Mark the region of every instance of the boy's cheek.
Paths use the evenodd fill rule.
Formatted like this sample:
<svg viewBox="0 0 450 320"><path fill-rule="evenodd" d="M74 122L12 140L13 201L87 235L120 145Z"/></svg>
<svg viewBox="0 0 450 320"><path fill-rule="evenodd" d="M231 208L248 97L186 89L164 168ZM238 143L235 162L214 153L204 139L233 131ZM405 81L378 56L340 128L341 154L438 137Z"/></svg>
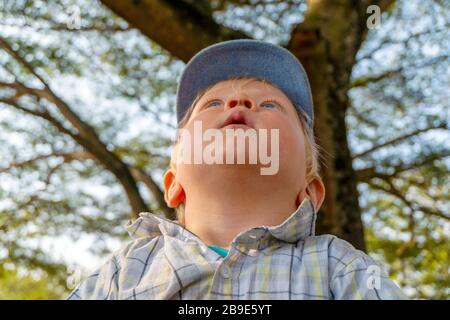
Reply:
<svg viewBox="0 0 450 320"><path fill-rule="evenodd" d="M280 163L285 163L290 166L298 168L296 169L301 169L305 167L306 157L305 143L303 133L292 129L292 128L287 127L280 130L279 153L280 151Z"/></svg>

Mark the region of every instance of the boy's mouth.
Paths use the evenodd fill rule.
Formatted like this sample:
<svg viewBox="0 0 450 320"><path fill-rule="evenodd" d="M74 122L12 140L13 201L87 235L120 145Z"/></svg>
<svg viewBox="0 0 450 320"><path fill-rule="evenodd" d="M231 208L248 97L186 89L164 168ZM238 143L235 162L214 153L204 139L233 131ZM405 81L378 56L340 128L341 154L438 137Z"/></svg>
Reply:
<svg viewBox="0 0 450 320"><path fill-rule="evenodd" d="M232 126L241 127L241 126L245 127L245 126L253 128L253 124L249 116L244 111L240 110L236 110L231 113L226 119L220 127L221 128L227 127L228 126Z"/></svg>

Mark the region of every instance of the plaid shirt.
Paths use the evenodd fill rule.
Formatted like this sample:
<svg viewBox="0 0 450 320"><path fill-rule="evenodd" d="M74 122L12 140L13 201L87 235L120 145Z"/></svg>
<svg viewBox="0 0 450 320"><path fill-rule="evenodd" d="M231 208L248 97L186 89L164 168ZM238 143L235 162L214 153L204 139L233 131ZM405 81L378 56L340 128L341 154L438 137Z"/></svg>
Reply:
<svg viewBox="0 0 450 320"><path fill-rule="evenodd" d="M351 246L348 242L331 235L314 236L316 214L311 202L306 199L291 216L280 225L268 227L264 226L251 228L237 235L232 242L227 256L223 258L195 235L175 222L149 213L142 213L136 221L127 223L127 231L136 239L117 252L101 267L87 278L69 295L68 299L402 299L406 298L402 292L376 264L372 258Z"/></svg>

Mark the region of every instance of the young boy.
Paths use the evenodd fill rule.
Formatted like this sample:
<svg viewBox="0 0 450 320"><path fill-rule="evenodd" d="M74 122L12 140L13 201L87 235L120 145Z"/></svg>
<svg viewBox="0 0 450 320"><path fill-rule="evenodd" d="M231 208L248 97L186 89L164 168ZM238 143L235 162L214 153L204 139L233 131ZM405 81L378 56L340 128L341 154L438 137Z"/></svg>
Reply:
<svg viewBox="0 0 450 320"><path fill-rule="evenodd" d="M101 267L72 292L68 299L395 299L404 298L403 294L369 256L355 249L348 243L331 235L314 236L315 215L322 203L325 193L324 186L319 176L318 154L313 135L313 106L307 77L298 60L288 51L278 46L255 40L234 40L220 43L202 50L188 63L179 83L177 95L177 114L179 126L183 133L176 142L170 166L164 177L165 198L169 206L177 209L178 221L173 221L148 213L141 213L139 218L126 227L135 240L117 252ZM255 154L250 142L256 135L257 149L271 152ZM241 134L248 144L233 143ZM229 139L226 134L240 131Z"/></svg>

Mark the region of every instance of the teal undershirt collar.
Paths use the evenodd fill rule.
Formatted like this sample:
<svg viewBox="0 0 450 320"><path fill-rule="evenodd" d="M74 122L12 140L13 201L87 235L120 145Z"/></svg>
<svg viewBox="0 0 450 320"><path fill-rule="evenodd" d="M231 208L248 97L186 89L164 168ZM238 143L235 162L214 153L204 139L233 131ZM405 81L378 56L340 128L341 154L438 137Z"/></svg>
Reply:
<svg viewBox="0 0 450 320"><path fill-rule="evenodd" d="M212 246L207 246L210 248L220 255L220 256L224 257L228 254L228 250L224 248L218 246L210 245Z"/></svg>

